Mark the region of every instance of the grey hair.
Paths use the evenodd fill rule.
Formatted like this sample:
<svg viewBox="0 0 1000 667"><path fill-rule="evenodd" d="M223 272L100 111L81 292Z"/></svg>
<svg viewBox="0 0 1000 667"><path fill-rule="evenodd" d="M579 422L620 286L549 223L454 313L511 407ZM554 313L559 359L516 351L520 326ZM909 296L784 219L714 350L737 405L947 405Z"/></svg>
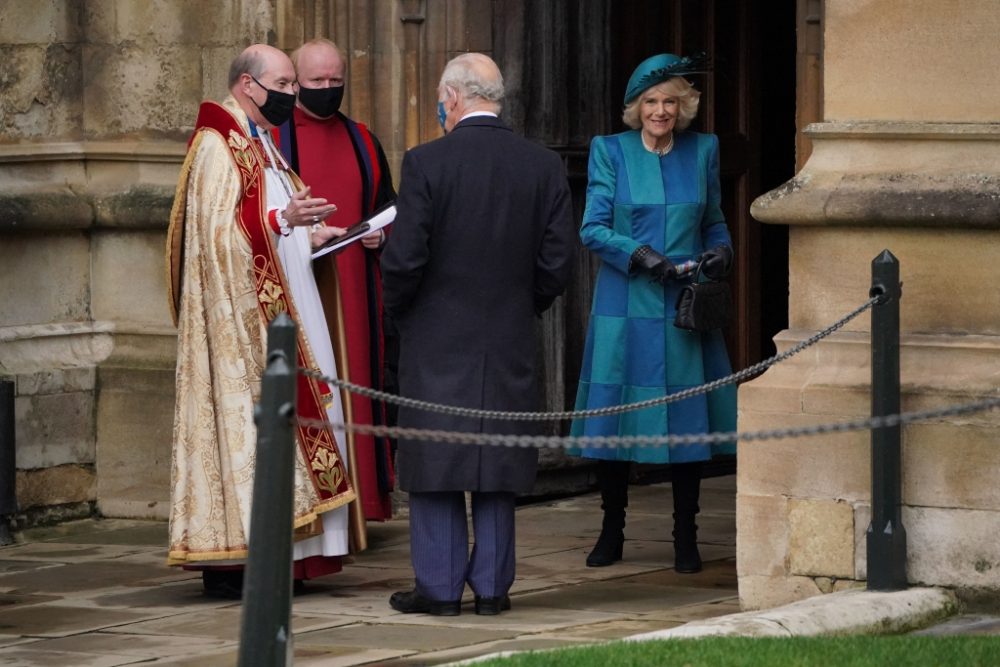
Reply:
<svg viewBox="0 0 1000 667"><path fill-rule="evenodd" d="M458 56L449 61L444 70L438 88L450 87L454 89L465 99L480 99L496 106L499 111L505 91L502 74L497 69L497 78L493 80L481 76L474 65L479 58L487 58L480 54L466 53Z"/></svg>
<svg viewBox="0 0 1000 667"><path fill-rule="evenodd" d="M230 89L232 89L239 81L241 75L245 73L251 75L254 79L259 79L264 72L264 60L263 56L255 51L251 50L242 53L233 60L230 66L228 80Z"/></svg>
<svg viewBox="0 0 1000 667"><path fill-rule="evenodd" d="M678 116L676 122L677 130L683 130L688 127L697 114L701 93L688 81L682 77L671 77L670 79L652 86L643 91L631 102L624 107L622 118L624 124L633 129L640 129L642 125L639 111L639 107L648 90L660 88L664 93L678 98Z"/></svg>

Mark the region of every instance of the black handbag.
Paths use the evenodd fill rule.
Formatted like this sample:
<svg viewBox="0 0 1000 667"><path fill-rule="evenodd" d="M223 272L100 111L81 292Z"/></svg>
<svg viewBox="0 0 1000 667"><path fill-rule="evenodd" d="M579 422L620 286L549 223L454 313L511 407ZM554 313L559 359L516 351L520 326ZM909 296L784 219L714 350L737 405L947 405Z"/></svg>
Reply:
<svg viewBox="0 0 1000 667"><path fill-rule="evenodd" d="M724 281L698 282L701 271L700 262L693 274L691 283L682 285L675 304L676 311L674 326L691 331L704 332L723 328L728 325L732 318L732 303L729 284Z"/></svg>

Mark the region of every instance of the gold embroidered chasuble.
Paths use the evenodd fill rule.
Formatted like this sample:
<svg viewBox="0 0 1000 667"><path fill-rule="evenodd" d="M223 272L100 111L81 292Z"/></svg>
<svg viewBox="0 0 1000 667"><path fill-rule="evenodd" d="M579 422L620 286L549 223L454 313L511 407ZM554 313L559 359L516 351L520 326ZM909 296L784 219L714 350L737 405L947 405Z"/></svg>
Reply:
<svg viewBox="0 0 1000 667"><path fill-rule="evenodd" d="M175 564L242 559L246 557L251 507L256 441L253 409L260 396L260 383L265 357L267 323L282 311L300 322L278 255L275 235L267 222L263 153L251 138L248 118L231 96L222 104L204 102L181 173L168 232L167 265L171 310L178 328L178 357L168 563ZM356 484L346 473L340 452L352 458L353 437L301 425L296 430L294 521L297 540L321 532L320 514L354 501ZM325 419L330 387L299 374L297 412L299 417ZM331 333L337 369L346 380L346 354L341 317L339 328ZM298 366L316 368L309 342L298 327ZM351 521L353 549L365 548L364 523ZM324 303L323 308L339 314L340 303ZM351 401L342 395L347 420Z"/></svg>

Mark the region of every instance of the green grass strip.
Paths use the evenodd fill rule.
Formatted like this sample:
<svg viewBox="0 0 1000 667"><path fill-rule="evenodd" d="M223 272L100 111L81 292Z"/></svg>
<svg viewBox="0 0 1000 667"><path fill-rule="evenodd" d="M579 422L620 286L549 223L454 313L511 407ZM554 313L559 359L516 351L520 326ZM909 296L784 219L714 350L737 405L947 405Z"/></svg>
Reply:
<svg viewBox="0 0 1000 667"><path fill-rule="evenodd" d="M478 663L477 667L812 667L973 667L1000 666L1000 636L857 636L834 638L799 637L791 638L713 638L614 643L541 652L530 652Z"/></svg>

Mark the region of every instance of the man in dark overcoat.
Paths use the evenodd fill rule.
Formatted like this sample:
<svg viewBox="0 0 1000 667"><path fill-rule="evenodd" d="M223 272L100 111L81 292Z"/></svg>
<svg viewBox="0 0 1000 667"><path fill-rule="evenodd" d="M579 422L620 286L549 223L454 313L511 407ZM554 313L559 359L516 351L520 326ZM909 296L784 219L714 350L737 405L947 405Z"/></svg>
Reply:
<svg viewBox="0 0 1000 667"><path fill-rule="evenodd" d="M562 162L555 153L514 134L499 118L504 81L496 64L485 55L468 52L447 63L438 88L438 113L446 136L408 151L403 160L395 224L381 259L385 311L397 322L400 336L399 389L402 396L472 408L523 411L540 409L535 320L565 289L577 247L569 190ZM532 489L537 463L537 449L447 443L416 439L400 439L397 459L400 487L409 493L412 563L416 580L414 590L394 593L389 604L400 612L458 615L466 581L475 595L475 613L489 616L510 608L508 591L515 577L514 496ZM454 431L496 433L536 433L530 422L484 420L402 408L399 426ZM465 492L470 491L474 544L469 555Z"/></svg>

